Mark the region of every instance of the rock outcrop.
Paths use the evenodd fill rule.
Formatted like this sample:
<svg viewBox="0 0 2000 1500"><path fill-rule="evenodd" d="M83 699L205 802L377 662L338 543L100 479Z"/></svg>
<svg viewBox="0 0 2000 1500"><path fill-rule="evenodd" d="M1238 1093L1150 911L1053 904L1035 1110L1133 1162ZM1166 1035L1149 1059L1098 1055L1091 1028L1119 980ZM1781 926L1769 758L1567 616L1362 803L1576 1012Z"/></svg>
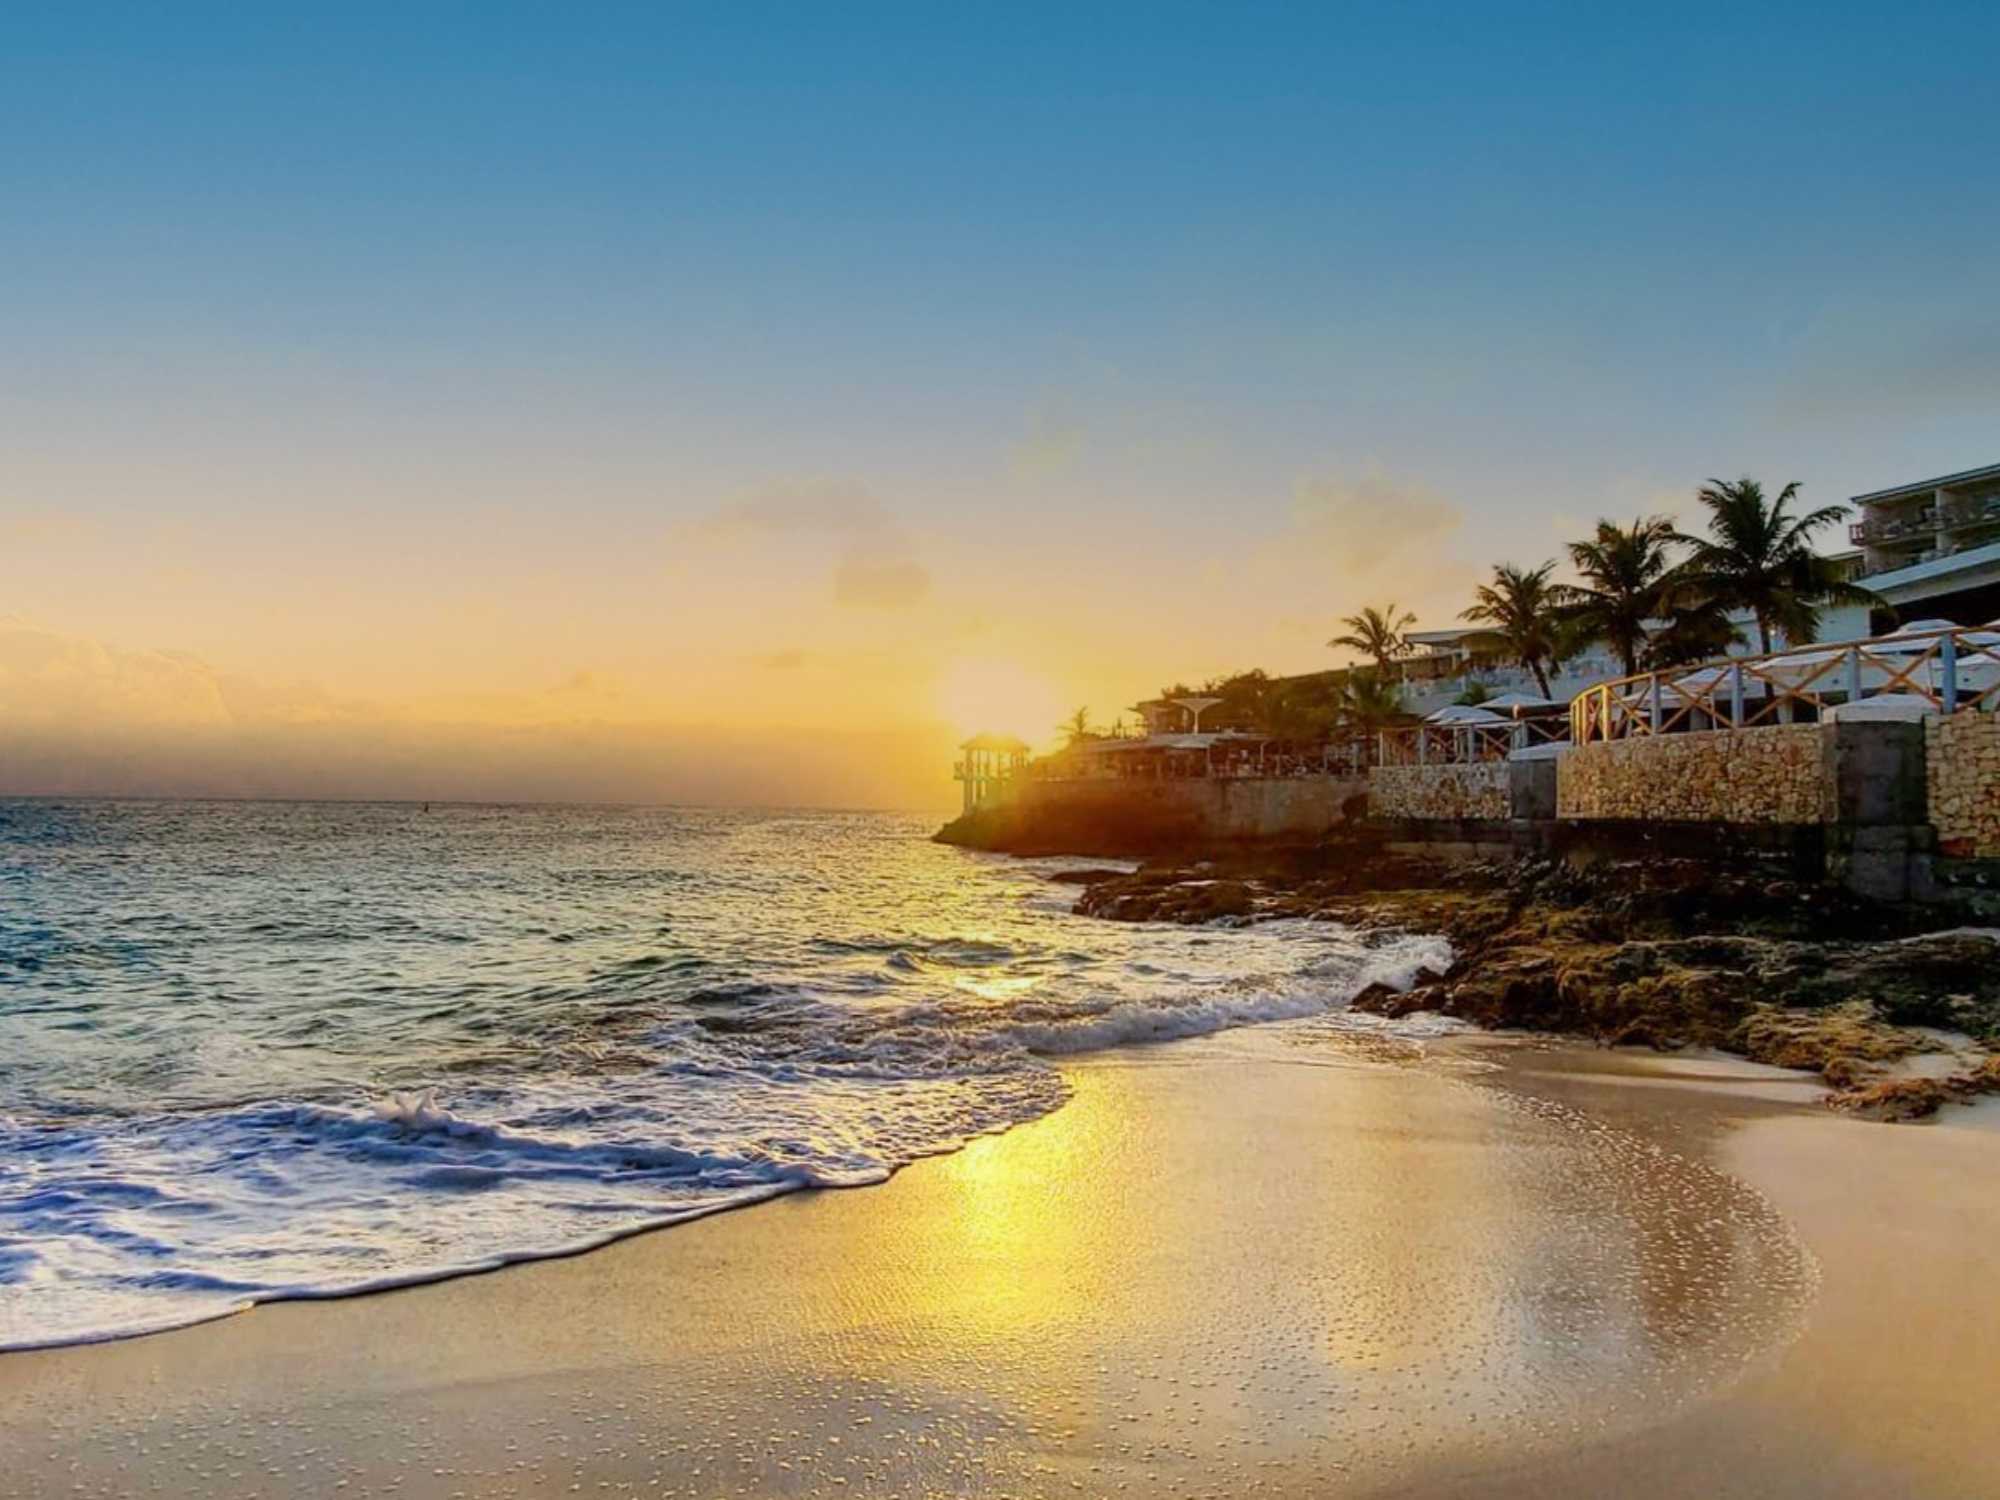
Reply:
<svg viewBox="0 0 2000 1500"><path fill-rule="evenodd" d="M1910 1028L1942 1028L2000 1045L2000 932L1922 929L1937 918L1910 909L1869 903L1839 890L1670 861L1583 869L1535 861L1453 867L1351 842L1344 855L1326 850L1283 869L1156 866L1089 886L1078 910L1113 920L1244 922L1285 915L1444 933L1454 945L1453 969L1400 992L1375 985L1354 1000L1356 1008L1389 1015L1431 1010L1487 1026L1583 1034L1612 1044L1719 1047L1761 1061L1818 1071L1849 1102L1887 1087L1896 1061L1935 1044ZM1883 1114L1903 1112L1919 1092L1939 1098L2000 1084L2000 1072L1975 1070L1932 1091L1904 1091Z"/></svg>

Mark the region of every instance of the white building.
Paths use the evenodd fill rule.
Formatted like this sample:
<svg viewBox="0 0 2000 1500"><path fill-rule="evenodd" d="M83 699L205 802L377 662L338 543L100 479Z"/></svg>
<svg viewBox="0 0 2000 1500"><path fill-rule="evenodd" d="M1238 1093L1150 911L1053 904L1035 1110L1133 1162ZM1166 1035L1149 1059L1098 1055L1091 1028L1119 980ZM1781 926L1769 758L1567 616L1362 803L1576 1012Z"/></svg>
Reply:
<svg viewBox="0 0 2000 1500"><path fill-rule="evenodd" d="M1858 514L1849 533L1863 555L1860 583L1880 594L1899 615L1947 619L1963 625L1984 624L2000 616L2000 463L1858 495L1851 500Z"/></svg>
<svg viewBox="0 0 2000 1500"><path fill-rule="evenodd" d="M1393 664L1392 672L1401 681L1404 706L1420 717L1450 705L1476 684L1490 696L1513 692L1539 695L1542 691L1533 674L1518 665L1491 629L1470 625L1449 629L1411 632L1405 637L1413 651ZM1549 698L1565 703L1586 687L1623 675L1622 664L1601 644L1594 644L1550 673Z"/></svg>

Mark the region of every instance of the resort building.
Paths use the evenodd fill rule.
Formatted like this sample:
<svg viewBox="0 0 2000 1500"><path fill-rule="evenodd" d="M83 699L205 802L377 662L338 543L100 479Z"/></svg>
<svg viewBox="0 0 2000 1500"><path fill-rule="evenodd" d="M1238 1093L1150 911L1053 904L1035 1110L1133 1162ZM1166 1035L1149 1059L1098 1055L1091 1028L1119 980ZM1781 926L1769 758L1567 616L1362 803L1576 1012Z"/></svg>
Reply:
<svg viewBox="0 0 2000 1500"><path fill-rule="evenodd" d="M1960 624L1981 624L2000 617L2000 463L1857 495L1851 501L1857 513L1849 534L1862 553L1861 582L1884 598L1897 613L1950 620Z"/></svg>
<svg viewBox="0 0 2000 1500"><path fill-rule="evenodd" d="M1887 608L1837 604L1820 610L1816 637L1819 643L1861 643L1905 626L1913 638L1932 642L1947 625L1972 626L2000 620L2000 464L1855 496L1854 548L1828 557L1841 574L1880 595ZM1281 700L1322 710L1340 700L1359 664L1272 679L1251 673L1216 685L1225 697L1186 690L1134 704L1142 732L1096 735L1035 770L1039 776L1160 779L1350 773L1372 752L1331 743L1305 754L1259 706ZM1579 698L1625 677L1622 661L1601 641L1550 667L1547 691L1491 628L1471 624L1407 632L1404 652L1386 666L1419 757L1433 739L1446 760L1519 748L1551 733L1557 715ZM1839 686L1815 674L1811 691L1795 696L1766 681L1764 666L1748 666L1747 709L1817 719L1819 699ZM960 769L969 808L989 798L1019 766L1008 751L972 750ZM1755 663L1763 643L1746 611L1731 616L1739 635L1724 661ZM1663 675L1681 686L1706 674L1710 686L1740 678L1714 664ZM1872 669L1867 657L1843 692L1858 698ZM1805 646L1773 631L1770 648L1780 655ZM1888 660L1908 657L1908 643L1880 648ZM1491 706L1483 711L1460 705L1470 695ZM1827 655L1824 649L1803 658L1816 665Z"/></svg>
<svg viewBox="0 0 2000 1500"><path fill-rule="evenodd" d="M1412 653L1391 665L1391 675L1403 684L1402 697L1406 710L1424 717L1452 704L1477 685L1491 698L1512 693L1542 696L1534 675L1518 664L1491 630L1475 625L1448 629L1410 632L1406 637ZM1594 644L1550 673L1549 699L1565 704L1583 689L1621 674L1622 666L1603 646Z"/></svg>

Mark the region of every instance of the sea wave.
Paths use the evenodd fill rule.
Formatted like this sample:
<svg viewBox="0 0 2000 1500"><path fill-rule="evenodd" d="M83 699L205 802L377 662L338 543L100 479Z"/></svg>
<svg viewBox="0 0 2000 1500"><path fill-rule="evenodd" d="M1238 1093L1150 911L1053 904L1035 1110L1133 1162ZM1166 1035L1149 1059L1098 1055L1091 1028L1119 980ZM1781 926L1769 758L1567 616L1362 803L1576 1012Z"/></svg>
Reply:
<svg viewBox="0 0 2000 1500"><path fill-rule="evenodd" d="M408 811L167 808L72 814L61 838L32 826L13 857L38 861L37 902L0 935L45 961L0 998L0 1349L114 1338L210 1319L265 1301L350 1295L554 1256L798 1190L876 1184L907 1163L1044 1115L1068 1097L1059 1059L1102 1048L1189 1037L1238 1026L1337 1013L1366 984L1401 986L1450 957L1439 937L1359 934L1328 923L1270 922L1237 931L1105 923L1070 916L1075 889L1047 881L1048 867L943 851L889 820L727 817L626 810L521 810L412 826ZM108 962L136 924L154 933L143 964Z"/></svg>

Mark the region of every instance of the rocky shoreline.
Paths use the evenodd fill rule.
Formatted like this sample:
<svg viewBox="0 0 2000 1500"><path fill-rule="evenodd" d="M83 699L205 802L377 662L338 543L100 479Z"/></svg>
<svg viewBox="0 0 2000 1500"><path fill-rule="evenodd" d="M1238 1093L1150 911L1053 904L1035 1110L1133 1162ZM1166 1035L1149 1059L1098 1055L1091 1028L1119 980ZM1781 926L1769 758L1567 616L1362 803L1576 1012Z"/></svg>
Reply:
<svg viewBox="0 0 2000 1500"><path fill-rule="evenodd" d="M1490 1028L1521 1028L1659 1048L1712 1047L1824 1077L1832 1105L1884 1119L1921 1119L1948 1103L2000 1087L2000 931L1950 926L1952 914L1870 902L1836 889L1675 860L1573 866L1534 859L1459 864L1396 851L1358 831L1307 846L1154 862L1129 875L1078 871L1080 914L1105 920L1248 923L1282 917L1337 921L1365 928L1440 932L1451 940L1455 958L1447 974L1424 973L1408 992L1375 985L1354 1000L1355 1008L1388 1015L1436 1011Z"/></svg>

